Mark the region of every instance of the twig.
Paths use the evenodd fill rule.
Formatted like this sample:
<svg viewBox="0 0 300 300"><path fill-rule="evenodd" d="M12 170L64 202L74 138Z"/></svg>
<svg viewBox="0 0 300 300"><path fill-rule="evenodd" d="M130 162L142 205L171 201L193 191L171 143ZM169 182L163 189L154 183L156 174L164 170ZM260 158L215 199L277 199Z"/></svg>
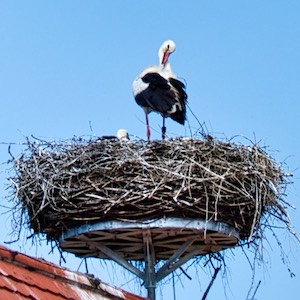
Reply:
<svg viewBox="0 0 300 300"><path fill-rule="evenodd" d="M221 267L217 267L214 271L214 273L210 282L201 300L205 300L206 299L209 292L216 278L219 271L220 271Z"/></svg>
<svg viewBox="0 0 300 300"><path fill-rule="evenodd" d="M276 189L280 191L286 184L284 173L272 159L256 145L251 147L209 139L204 141L196 138L178 138L162 142L158 141L147 143L139 140L131 143L122 143L115 139L101 139L87 140L76 138L66 142L48 142L34 137L34 141L27 140L27 148L20 157L12 159L13 175L10 179L11 199L15 203L13 211L24 208L31 227L35 233L46 232L48 240L55 239L65 228L78 226L87 221L119 219L133 221L163 217L175 217L200 218L224 222L238 230L242 241L252 236L257 237L261 226L262 214L271 215L292 231L284 208L286 203L281 201L282 193L275 194L268 182L272 182Z"/></svg>
<svg viewBox="0 0 300 300"><path fill-rule="evenodd" d="M261 281L260 279L253 294L252 298L248 300L254 300L254 298L261 283Z"/></svg>

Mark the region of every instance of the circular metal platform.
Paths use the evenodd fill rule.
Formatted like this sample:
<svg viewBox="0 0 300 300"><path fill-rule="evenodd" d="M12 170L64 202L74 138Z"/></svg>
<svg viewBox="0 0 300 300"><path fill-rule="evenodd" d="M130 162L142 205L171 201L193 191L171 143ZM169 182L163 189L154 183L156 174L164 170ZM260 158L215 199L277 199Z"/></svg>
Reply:
<svg viewBox="0 0 300 300"><path fill-rule="evenodd" d="M191 258L197 256L219 251L228 248L234 247L237 243L239 239L239 233L233 228L224 223L211 221L206 221L202 219L168 218L155 220L142 222L109 221L90 224L86 224L69 230L61 235L59 241L62 249L81 257L111 258L111 255L106 250L111 251L126 260L134 260L141 261L145 259L145 239L149 242L155 256L155 260L168 260L182 245L186 245L180 255L187 255Z"/></svg>

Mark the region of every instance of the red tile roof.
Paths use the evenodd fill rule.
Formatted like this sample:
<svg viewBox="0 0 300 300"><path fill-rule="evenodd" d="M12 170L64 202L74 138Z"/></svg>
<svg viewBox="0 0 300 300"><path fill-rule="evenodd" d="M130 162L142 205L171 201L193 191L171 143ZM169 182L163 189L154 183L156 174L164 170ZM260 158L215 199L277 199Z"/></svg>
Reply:
<svg viewBox="0 0 300 300"><path fill-rule="evenodd" d="M108 285L91 276L77 272L73 272L53 264L42 259L37 259L9 249L0 245L0 300L20 299L59 300L67 299L70 300L113 300L145 300L147 299Z"/></svg>

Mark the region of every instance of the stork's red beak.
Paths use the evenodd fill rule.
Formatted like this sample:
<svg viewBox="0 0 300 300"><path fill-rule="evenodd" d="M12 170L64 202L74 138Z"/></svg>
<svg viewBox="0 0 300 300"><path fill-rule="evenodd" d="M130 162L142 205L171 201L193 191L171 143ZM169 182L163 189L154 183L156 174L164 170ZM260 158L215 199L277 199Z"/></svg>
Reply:
<svg viewBox="0 0 300 300"><path fill-rule="evenodd" d="M168 51L165 51L163 57L162 62L163 66L168 60L169 55L172 54Z"/></svg>

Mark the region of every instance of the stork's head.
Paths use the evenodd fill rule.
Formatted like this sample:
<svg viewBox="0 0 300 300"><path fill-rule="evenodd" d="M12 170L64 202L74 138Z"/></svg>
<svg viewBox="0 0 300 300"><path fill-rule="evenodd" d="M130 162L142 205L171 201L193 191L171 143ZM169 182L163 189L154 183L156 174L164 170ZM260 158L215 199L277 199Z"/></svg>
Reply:
<svg viewBox="0 0 300 300"><path fill-rule="evenodd" d="M125 129L119 129L117 132L117 138L123 141L129 141L129 135L127 130Z"/></svg>
<svg viewBox="0 0 300 300"><path fill-rule="evenodd" d="M159 59L160 64L165 65L168 60L169 55L175 51L176 47L175 42L171 40L166 40L161 46L158 53Z"/></svg>

